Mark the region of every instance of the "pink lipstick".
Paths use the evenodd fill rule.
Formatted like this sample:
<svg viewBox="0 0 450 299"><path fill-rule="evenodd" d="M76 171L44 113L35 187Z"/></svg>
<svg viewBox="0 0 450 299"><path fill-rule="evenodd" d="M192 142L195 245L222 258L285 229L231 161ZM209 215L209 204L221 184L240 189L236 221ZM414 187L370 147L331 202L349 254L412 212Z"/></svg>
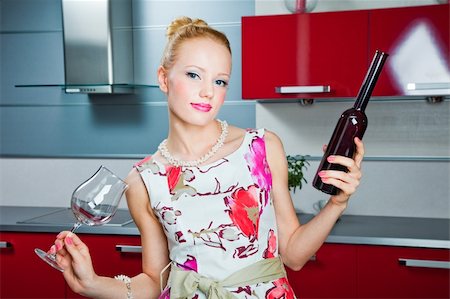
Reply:
<svg viewBox="0 0 450 299"><path fill-rule="evenodd" d="M205 103L191 103L192 107L197 110L203 112L209 112L212 108L213 107L209 104Z"/></svg>

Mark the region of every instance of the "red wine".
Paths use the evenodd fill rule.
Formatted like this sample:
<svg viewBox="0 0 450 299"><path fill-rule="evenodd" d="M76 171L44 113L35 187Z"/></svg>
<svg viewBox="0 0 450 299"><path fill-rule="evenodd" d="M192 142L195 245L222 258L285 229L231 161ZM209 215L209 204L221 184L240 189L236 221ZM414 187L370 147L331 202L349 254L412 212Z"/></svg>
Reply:
<svg viewBox="0 0 450 299"><path fill-rule="evenodd" d="M333 155L337 155L349 157L353 157L355 150L354 137L362 139L367 127L367 117L365 113L365 109L367 105L378 78L388 54L377 50L357 96L357 98L353 107L343 112L336 126L332 135L313 181L313 187L328 194L335 195L338 193L339 189L329 184L323 183L318 173L323 170L338 170L348 172L347 168L341 165L330 163L327 160L328 156Z"/></svg>
<svg viewBox="0 0 450 299"><path fill-rule="evenodd" d="M108 205L101 205L97 209L93 209L86 204L84 206L80 205L72 204L71 208L77 220L84 224L89 226L102 225L108 222L113 216L115 212L115 207Z"/></svg>

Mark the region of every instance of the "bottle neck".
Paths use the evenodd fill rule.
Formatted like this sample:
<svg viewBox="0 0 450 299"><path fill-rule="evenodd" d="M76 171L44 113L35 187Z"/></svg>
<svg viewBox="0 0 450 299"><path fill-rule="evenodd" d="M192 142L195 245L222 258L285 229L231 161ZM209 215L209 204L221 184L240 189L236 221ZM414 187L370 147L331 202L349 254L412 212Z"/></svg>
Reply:
<svg viewBox="0 0 450 299"><path fill-rule="evenodd" d="M382 52L376 51L376 53L371 64L365 79L359 91L353 108L360 111L364 112L371 96L372 92L374 88L388 54Z"/></svg>
<svg viewBox="0 0 450 299"><path fill-rule="evenodd" d="M372 65L368 72L364 81L358 93L357 98L354 105L354 109L364 112L371 96L373 90L377 81L379 72L382 69L377 67L373 62Z"/></svg>
<svg viewBox="0 0 450 299"><path fill-rule="evenodd" d="M358 96L353 107L356 110L363 111L364 113L370 98L370 94L366 94L365 96Z"/></svg>

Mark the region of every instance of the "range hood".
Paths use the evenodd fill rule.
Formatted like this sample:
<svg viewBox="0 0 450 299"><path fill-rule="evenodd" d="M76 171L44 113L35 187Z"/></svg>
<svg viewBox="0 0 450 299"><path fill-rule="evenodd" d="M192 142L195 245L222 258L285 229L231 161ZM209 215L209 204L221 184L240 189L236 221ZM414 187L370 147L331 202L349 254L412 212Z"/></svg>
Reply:
<svg viewBox="0 0 450 299"><path fill-rule="evenodd" d="M63 30L65 71L65 93L132 93L133 75L132 0L62 0Z"/></svg>

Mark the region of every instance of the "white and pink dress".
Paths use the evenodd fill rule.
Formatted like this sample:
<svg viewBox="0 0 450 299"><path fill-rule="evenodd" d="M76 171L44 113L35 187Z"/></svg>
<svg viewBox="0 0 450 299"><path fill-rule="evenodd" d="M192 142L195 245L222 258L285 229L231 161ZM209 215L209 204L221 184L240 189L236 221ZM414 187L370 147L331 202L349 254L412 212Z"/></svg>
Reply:
<svg viewBox="0 0 450 299"><path fill-rule="evenodd" d="M260 260L278 256L278 238L274 208L271 196L272 179L266 156L264 136L264 129L247 130L241 145L236 151L215 162L195 167L178 167L164 164L151 157L147 157L135 165L139 172L148 191L154 213L158 218L167 237L171 260L176 263L178 267L196 272L212 279L221 280L233 273ZM294 293L286 278L280 278L273 281L226 289L237 298L295 298ZM168 298L171 286L169 284L160 297ZM206 298L203 292L198 291L192 298Z"/></svg>

